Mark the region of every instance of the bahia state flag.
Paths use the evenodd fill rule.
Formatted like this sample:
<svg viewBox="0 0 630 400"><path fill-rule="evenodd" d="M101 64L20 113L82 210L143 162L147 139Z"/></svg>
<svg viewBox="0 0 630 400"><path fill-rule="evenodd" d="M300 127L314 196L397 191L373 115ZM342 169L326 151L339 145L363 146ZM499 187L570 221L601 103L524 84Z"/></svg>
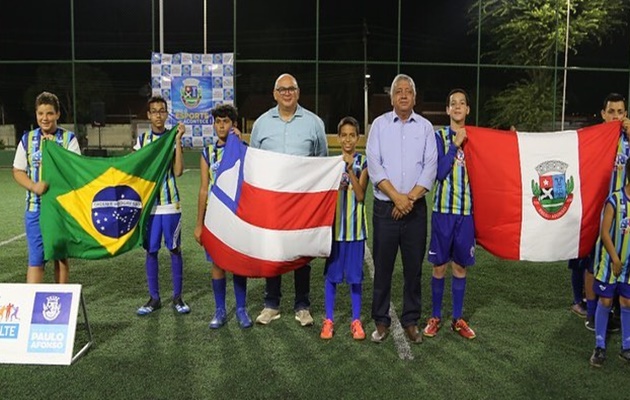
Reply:
<svg viewBox="0 0 630 400"><path fill-rule="evenodd" d="M218 267L236 274L251 277L273 277L303 266L313 258L329 256L332 243L332 231L338 191L344 166L341 156L331 157L303 157L273 152L247 147L235 135L229 135L217 173L217 177L209 195L202 234L202 244Z"/></svg>
<svg viewBox="0 0 630 400"><path fill-rule="evenodd" d="M588 256L598 238L601 214L608 192L615 161L615 155L621 127L619 122L611 122L573 131L538 133L504 131L473 127L466 127L468 139L464 146L464 150L471 188L476 239L478 243L491 253L504 259L538 261L556 261Z"/></svg>
<svg viewBox="0 0 630 400"><path fill-rule="evenodd" d="M42 196L40 222L44 246L45 259L49 260L67 258L98 259L116 256L141 245L152 206L173 159L176 128L173 128L168 134L135 152L121 157L102 158L81 156L60 147L44 142L42 161L42 179L50 185L48 191Z"/></svg>

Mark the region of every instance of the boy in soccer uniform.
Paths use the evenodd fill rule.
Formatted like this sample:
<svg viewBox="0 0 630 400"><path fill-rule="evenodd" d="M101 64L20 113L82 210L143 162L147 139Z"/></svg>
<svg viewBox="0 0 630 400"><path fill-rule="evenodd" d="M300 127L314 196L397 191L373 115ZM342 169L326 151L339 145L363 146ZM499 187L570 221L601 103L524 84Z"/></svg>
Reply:
<svg viewBox="0 0 630 400"><path fill-rule="evenodd" d="M445 274L448 263L451 262L453 309L451 328L465 338L474 339L476 334L462 317L466 283L467 267L474 265L475 260L474 255L475 244L470 187L464 158L463 147L466 139L465 120L470 111L468 96L463 89L454 89L448 94L446 111L450 118L450 125L435 132L438 152L438 170L433 203L431 240L428 255L428 261L434 264L431 283L433 308L432 315L423 331L424 336L433 337L438 333L442 322L442 304L445 281Z"/></svg>
<svg viewBox="0 0 630 400"><path fill-rule="evenodd" d="M630 256L630 216L628 212L628 204L630 200L630 183L626 183L622 189L611 194L607 199L603 215L600 238L596 246L596 258L599 262L594 265L594 276L595 280L594 291L599 298L595 314L595 340L596 346L589 361L592 366L601 367L606 358L606 332L614 295L619 295L621 310L622 351L618 356L626 362L630 362L630 270L629 266ZM630 163L626 163L625 168L626 174L630 177Z"/></svg>
<svg viewBox="0 0 630 400"><path fill-rule="evenodd" d="M45 265L43 244L41 231L39 223L40 213L40 196L48 190L48 183L41 180L41 146L44 140L50 140L71 151L80 154L78 140L73 133L57 126L57 122L60 117L60 104L56 95L48 92L43 92L37 96L35 103L36 118L39 128L24 134L17 146L13 164L13 176L16 182L27 190L26 196L25 225L28 249L27 283L43 283ZM67 283L69 276L69 265L67 259L54 260L54 277L56 283Z"/></svg>
<svg viewBox="0 0 630 400"><path fill-rule="evenodd" d="M334 332L334 309L337 284L346 281L350 286L352 312L351 333L355 340L365 340L365 334L360 318L362 298L363 264L367 231L366 212L364 202L365 194L368 181L367 164L367 157L355 151L359 136L359 123L352 117L344 117L338 125L338 138L342 148L342 154L346 167L339 190L336 211L331 254L326 263L324 272L325 278L325 311L326 315L320 335L323 340L331 339Z"/></svg>
<svg viewBox="0 0 630 400"><path fill-rule="evenodd" d="M612 169L612 173L609 194L613 193L620 190L624 187L627 177L626 170L627 161L630 156L630 148L628 136L630 133L630 119L627 118L627 112L625 99L621 94L611 93L604 100L601 116L604 122L618 121L622 121L622 129L620 133L615 163ZM586 298L586 320L585 325L588 330L595 331L595 312L597 305L597 300L594 288L593 266L601 261L598 257L592 255L581 259L570 260L569 267L572 271L572 285L574 293L574 297L579 297L583 287ZM618 320L614 319L609 322L608 329L611 333L619 330ZM575 310L574 304L572 311L578 314ZM582 280L579 279L583 276Z"/></svg>
<svg viewBox="0 0 630 400"><path fill-rule="evenodd" d="M181 214L179 194L175 178L182 175L184 167L182 153L181 137L185 131L184 125L180 123L177 129L174 161L168 170L148 223L148 237L143 245L146 251L146 274L150 298L148 302L137 310L137 314L141 316L150 314L161 307L158 274L158 255L163 235L166 248L170 251L173 288L173 308L180 314L186 314L190 312L190 307L182 300L183 270L183 263L181 251ZM147 116L151 123L151 130L139 135L133 149L138 150L156 140L160 139L166 131L165 123L168 117L167 104L163 97L155 96L149 99Z"/></svg>
<svg viewBox="0 0 630 400"><path fill-rule="evenodd" d="M205 147L200 158L200 173L201 179L198 200L198 206L197 221L194 233L195 240L200 244L208 198L209 194L216 179L216 174L223 156L224 147L229 134L234 131L237 118L237 109L228 103L216 106L212 111L214 123L214 128L218 138L216 144ZM206 254L208 261L212 262L212 284L215 301L215 313L209 325L209 329L218 329L227 323L226 300L226 282L225 271L212 260L210 256ZM250 328L253 323L247 311L246 304L247 278L242 276L233 275L234 292L236 301L236 318L241 328Z"/></svg>

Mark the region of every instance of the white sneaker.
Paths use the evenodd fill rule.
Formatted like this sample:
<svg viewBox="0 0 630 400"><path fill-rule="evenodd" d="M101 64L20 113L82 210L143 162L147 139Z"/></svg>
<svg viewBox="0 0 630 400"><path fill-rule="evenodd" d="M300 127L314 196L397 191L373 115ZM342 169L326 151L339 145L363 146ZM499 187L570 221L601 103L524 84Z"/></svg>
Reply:
<svg viewBox="0 0 630 400"><path fill-rule="evenodd" d="M279 319L281 316L279 310L270 308L264 308L261 312L256 319L256 323L260 324L265 325L269 324L271 321Z"/></svg>
<svg viewBox="0 0 630 400"><path fill-rule="evenodd" d="M295 319L300 322L301 326L304 327L308 326L312 326L314 322L309 310L305 309L301 309L303 310L298 310L295 314Z"/></svg>

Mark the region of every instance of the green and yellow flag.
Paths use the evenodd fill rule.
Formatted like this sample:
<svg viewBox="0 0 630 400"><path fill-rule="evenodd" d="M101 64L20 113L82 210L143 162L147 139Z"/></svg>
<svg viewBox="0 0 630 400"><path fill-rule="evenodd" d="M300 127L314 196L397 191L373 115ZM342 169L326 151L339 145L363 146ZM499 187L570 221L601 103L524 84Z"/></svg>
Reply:
<svg viewBox="0 0 630 400"><path fill-rule="evenodd" d="M81 156L47 141L43 144L42 167L42 179L50 185L48 191L42 196L40 222L44 246L45 259L50 260L67 258L98 259L116 256L141 245L146 233L146 227L152 206L172 161L176 134L176 127L162 137L133 153L120 157L102 158Z"/></svg>

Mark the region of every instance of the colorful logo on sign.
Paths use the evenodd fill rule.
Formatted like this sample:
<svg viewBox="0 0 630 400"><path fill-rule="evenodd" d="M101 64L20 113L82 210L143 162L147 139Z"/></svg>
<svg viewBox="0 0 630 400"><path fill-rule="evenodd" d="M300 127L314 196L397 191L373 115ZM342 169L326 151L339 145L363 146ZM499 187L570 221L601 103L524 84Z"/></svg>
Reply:
<svg viewBox="0 0 630 400"><path fill-rule="evenodd" d="M2 302L0 298L0 340L5 339L17 339L19 331L19 320L20 322L19 314L20 306L11 301L6 302Z"/></svg>
<svg viewBox="0 0 630 400"><path fill-rule="evenodd" d="M549 160L540 164L535 168L538 174L538 182L532 179L531 184L533 196L532 202L537 212L544 218L550 220L555 220L560 218L566 214L573 200L574 180L572 175L567 181L566 174L568 164L562 161L556 160Z"/></svg>
<svg viewBox="0 0 630 400"><path fill-rule="evenodd" d="M29 333L28 344L28 352L45 353L64 353L67 345L68 328L72 299L72 293L58 293L36 292L31 320L31 329Z"/></svg>

